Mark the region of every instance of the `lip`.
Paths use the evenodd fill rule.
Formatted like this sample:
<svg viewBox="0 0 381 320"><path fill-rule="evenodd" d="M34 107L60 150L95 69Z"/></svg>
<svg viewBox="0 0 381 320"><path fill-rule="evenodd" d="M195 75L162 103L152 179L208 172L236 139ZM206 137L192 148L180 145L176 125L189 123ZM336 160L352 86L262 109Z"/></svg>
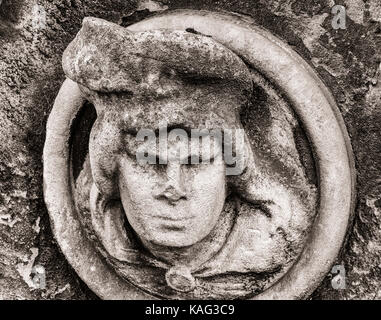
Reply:
<svg viewBox="0 0 381 320"><path fill-rule="evenodd" d="M194 218L194 216L186 217L177 218L166 216L155 215L154 217L153 215L153 218L157 218L163 220L173 222L184 222L190 220Z"/></svg>
<svg viewBox="0 0 381 320"><path fill-rule="evenodd" d="M166 224L161 224L160 226L163 230L170 231L180 232L186 230L186 226L182 224L172 223L164 223Z"/></svg>

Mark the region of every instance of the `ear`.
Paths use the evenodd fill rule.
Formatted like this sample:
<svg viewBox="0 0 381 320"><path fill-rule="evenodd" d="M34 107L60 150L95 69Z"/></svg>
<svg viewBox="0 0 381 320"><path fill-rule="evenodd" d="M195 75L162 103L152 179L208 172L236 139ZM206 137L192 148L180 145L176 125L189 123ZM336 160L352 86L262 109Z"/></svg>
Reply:
<svg viewBox="0 0 381 320"><path fill-rule="evenodd" d="M95 184L93 184L90 193L90 206L92 226L98 240L102 245L105 251L112 257L120 261L131 261L131 245L126 233L124 226L123 209L120 201L113 201L101 194Z"/></svg>
<svg viewBox="0 0 381 320"><path fill-rule="evenodd" d="M91 168L94 181L101 193L105 195L107 198L118 199L119 197L119 193L117 171L119 151L120 132L116 125L106 120L102 114L95 122L91 130L89 145L89 151Z"/></svg>
<svg viewBox="0 0 381 320"><path fill-rule="evenodd" d="M253 175L255 175L256 170L257 170L255 162L255 156L251 147L250 142L245 132L243 140L236 140L235 147L237 154L240 154L239 160L241 169L240 170L240 174L236 175L231 175L227 177L229 186L235 190L240 191L245 190L247 186L250 182Z"/></svg>

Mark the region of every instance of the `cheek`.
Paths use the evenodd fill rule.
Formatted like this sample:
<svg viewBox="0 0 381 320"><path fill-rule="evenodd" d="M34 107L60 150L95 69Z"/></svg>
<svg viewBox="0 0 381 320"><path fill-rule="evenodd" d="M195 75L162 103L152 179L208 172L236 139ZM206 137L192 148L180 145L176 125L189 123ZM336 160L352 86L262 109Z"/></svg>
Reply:
<svg viewBox="0 0 381 320"><path fill-rule="evenodd" d="M146 232L146 215L152 205L151 204L151 191L150 187L151 183L150 177L143 173L137 171L135 167L124 163L121 167L122 172L120 172L119 179L119 188L120 196L126 216L133 229L140 234Z"/></svg>
<svg viewBox="0 0 381 320"><path fill-rule="evenodd" d="M214 165L199 171L195 174L192 180L191 187L192 198L197 199L197 202L202 203L202 207L209 207L213 204L217 205L223 203L225 199L226 182L225 175L225 167L223 163L218 165Z"/></svg>
<svg viewBox="0 0 381 320"><path fill-rule="evenodd" d="M152 193L155 187L157 179L153 173L148 170L142 169L133 164L128 160L122 160L120 164L119 184L120 190L120 195L122 199L127 200L138 206L142 206L150 204L152 197Z"/></svg>

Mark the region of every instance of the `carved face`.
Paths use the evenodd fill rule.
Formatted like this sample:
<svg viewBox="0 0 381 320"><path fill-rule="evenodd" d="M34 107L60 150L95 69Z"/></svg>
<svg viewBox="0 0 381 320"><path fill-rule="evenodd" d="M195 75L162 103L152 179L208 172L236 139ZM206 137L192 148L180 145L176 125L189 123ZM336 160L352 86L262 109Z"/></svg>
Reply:
<svg viewBox="0 0 381 320"><path fill-rule="evenodd" d="M200 152L193 152L199 140L190 138L190 141L169 141L167 145L159 142L159 147L155 147L156 143L149 142L141 143L138 148L147 152L153 159L157 159L156 164L143 164L137 160L135 152L131 148L126 156L121 158L119 165L119 187L121 200L129 222L141 239L157 245L180 247L189 246L201 240L208 235L216 224L223 208L225 197L225 166L222 156L221 148L216 144L216 149L209 148L208 143L213 141L212 137L208 142L202 141ZM158 164L160 159L167 153L167 164ZM200 164L190 164L191 160L199 159ZM135 139L132 135L129 139Z"/></svg>

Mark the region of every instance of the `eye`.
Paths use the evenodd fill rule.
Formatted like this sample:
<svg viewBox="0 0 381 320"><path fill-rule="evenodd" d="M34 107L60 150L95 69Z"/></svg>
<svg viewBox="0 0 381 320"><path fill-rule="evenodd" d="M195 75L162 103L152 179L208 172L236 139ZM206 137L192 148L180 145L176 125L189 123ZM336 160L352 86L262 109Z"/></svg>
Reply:
<svg viewBox="0 0 381 320"><path fill-rule="evenodd" d="M198 155L191 155L187 158L187 162L184 164L188 167L193 166L203 165L212 164L214 163L214 156L211 157L206 159L204 158L203 160L202 156Z"/></svg>
<svg viewBox="0 0 381 320"><path fill-rule="evenodd" d="M191 155L189 156L188 156L186 164L187 166L198 165L201 161L200 157L198 156L200 155Z"/></svg>
<svg viewBox="0 0 381 320"><path fill-rule="evenodd" d="M153 167L155 171L159 173L163 173L166 172L167 166L166 164L160 164L159 162L155 163L157 164L151 165Z"/></svg>
<svg viewBox="0 0 381 320"><path fill-rule="evenodd" d="M166 171L167 165L168 164L164 163L166 161L161 160L159 156L157 155L152 155L152 158L155 158L154 163L149 164L156 172L161 173Z"/></svg>

